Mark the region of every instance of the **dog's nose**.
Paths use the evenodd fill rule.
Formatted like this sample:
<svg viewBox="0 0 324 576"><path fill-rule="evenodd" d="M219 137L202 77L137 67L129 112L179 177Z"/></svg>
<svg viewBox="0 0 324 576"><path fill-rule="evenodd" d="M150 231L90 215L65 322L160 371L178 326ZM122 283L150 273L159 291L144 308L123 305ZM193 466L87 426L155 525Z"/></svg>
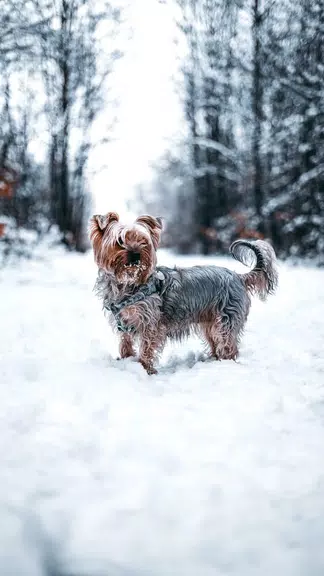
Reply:
<svg viewBox="0 0 324 576"><path fill-rule="evenodd" d="M127 256L127 261L128 265L136 265L140 263L140 253L135 251L128 251Z"/></svg>

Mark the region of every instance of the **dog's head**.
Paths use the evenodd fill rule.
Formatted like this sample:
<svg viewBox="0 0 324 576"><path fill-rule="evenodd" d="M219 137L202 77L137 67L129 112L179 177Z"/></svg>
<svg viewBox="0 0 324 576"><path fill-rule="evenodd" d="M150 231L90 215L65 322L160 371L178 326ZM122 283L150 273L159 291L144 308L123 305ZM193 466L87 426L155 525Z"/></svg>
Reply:
<svg viewBox="0 0 324 576"><path fill-rule="evenodd" d="M113 273L119 283L127 284L127 283L140 285L146 282L156 266L156 251L158 247L162 230L162 223L160 218L145 215L138 217L132 226L126 226L120 223L118 213L111 212L104 215L96 215L91 218L89 230L90 240L93 248L95 260L99 268Z"/></svg>

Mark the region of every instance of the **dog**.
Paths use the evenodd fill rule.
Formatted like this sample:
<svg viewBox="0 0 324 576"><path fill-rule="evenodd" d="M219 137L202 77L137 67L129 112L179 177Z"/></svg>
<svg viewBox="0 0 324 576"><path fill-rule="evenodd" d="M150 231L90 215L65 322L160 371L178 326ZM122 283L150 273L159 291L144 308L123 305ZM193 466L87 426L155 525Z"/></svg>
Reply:
<svg viewBox="0 0 324 576"><path fill-rule="evenodd" d="M218 360L227 359L236 360L241 335L249 313L252 295L256 294L263 300L276 289L278 278L275 252L268 242L261 240L251 241L240 239L231 244L230 251L234 258L246 265L255 265L249 273L239 274L226 268L210 265L185 268L170 268L157 265L157 252L162 231L162 220L148 215L139 216L131 227L120 223L118 213L110 212L105 215L95 215L90 219L89 236L98 270L95 291L102 300L104 309L108 310L111 322L120 337L120 355L122 359L136 356L135 344L139 344L139 361L148 374L156 374L155 362L161 354L167 339L182 341L192 333L200 334L208 347L211 357Z"/></svg>

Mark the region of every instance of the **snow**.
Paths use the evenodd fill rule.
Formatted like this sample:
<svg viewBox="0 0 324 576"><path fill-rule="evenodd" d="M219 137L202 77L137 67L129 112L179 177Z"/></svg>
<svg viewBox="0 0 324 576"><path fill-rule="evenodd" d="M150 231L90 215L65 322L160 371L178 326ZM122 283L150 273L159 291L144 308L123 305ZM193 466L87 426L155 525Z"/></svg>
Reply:
<svg viewBox="0 0 324 576"><path fill-rule="evenodd" d="M323 575L324 565L323 535L324 531L324 356L324 270L314 268L280 266L280 289L266 304L254 300L238 362L201 362L201 344L193 339L181 346L168 346L162 360L160 374L151 378L133 361L116 361L117 345L103 316L100 303L91 292L96 271L90 256L51 252L48 260L27 262L0 271L1 300L0 365L0 576L273 576ZM176 261L172 255L161 252L160 263L169 264ZM190 257L176 260L178 264L198 263L204 259ZM218 263L237 268L235 261L214 259Z"/></svg>

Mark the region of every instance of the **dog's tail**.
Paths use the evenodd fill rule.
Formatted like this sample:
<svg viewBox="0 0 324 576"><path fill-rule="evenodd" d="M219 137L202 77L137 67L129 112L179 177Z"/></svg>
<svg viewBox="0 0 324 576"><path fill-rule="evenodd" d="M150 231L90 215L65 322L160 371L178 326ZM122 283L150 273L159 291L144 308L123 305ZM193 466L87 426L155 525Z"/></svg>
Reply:
<svg viewBox="0 0 324 576"><path fill-rule="evenodd" d="M246 240L236 240L230 247L230 252L235 259L247 266L255 265L250 272L242 275L246 288L251 294L257 294L261 300L265 300L268 294L274 293L278 283L278 275L276 263L276 256L272 247L268 242L261 240L252 241Z"/></svg>

